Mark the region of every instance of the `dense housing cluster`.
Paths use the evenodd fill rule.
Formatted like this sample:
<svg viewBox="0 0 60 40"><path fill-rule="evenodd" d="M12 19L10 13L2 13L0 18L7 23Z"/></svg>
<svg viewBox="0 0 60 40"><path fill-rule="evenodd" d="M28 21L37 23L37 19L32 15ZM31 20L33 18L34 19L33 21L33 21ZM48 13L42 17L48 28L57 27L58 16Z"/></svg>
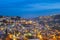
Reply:
<svg viewBox="0 0 60 40"><path fill-rule="evenodd" d="M22 18L18 16L0 16L0 40L27 40L32 39L45 40L60 40L60 15L54 15L52 16L42 16L35 18L28 19Z"/></svg>

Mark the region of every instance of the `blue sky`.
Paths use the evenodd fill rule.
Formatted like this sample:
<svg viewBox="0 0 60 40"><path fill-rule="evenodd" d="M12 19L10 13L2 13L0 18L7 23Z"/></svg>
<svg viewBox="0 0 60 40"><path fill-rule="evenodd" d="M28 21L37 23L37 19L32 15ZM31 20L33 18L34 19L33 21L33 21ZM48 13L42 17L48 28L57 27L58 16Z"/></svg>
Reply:
<svg viewBox="0 0 60 40"><path fill-rule="evenodd" d="M54 14L60 14L60 0L0 0L0 15L4 15L8 16L6 15L11 16L20 16L26 18L32 17L43 16Z"/></svg>

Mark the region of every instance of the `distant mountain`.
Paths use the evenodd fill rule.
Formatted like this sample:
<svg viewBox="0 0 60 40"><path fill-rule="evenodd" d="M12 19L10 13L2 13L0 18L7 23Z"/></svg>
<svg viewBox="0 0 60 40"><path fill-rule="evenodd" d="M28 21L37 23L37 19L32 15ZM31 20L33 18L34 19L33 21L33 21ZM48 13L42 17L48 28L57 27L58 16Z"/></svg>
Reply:
<svg viewBox="0 0 60 40"><path fill-rule="evenodd" d="M60 14L58 15L51 16L55 19L60 19Z"/></svg>

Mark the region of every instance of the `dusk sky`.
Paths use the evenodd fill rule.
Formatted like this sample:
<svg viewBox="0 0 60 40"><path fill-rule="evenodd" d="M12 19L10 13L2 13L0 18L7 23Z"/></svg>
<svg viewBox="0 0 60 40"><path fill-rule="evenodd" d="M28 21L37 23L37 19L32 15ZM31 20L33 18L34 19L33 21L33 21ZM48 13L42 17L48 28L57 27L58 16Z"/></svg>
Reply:
<svg viewBox="0 0 60 40"><path fill-rule="evenodd" d="M6 15L11 16L20 16L26 18L35 17L39 16L43 16L55 14L60 14L60 0L0 0L0 15L3 15L8 16Z"/></svg>

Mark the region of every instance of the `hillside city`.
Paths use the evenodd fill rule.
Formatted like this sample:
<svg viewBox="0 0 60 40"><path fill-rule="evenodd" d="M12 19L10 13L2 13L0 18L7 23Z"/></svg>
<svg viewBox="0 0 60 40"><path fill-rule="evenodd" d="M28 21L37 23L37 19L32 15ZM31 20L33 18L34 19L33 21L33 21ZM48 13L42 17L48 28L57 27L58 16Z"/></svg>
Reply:
<svg viewBox="0 0 60 40"><path fill-rule="evenodd" d="M34 18L29 19L18 17L20 16L1 16L0 14L0 40L28 40L32 39L41 40L60 40L60 15L56 15L46 16L41 16Z"/></svg>

